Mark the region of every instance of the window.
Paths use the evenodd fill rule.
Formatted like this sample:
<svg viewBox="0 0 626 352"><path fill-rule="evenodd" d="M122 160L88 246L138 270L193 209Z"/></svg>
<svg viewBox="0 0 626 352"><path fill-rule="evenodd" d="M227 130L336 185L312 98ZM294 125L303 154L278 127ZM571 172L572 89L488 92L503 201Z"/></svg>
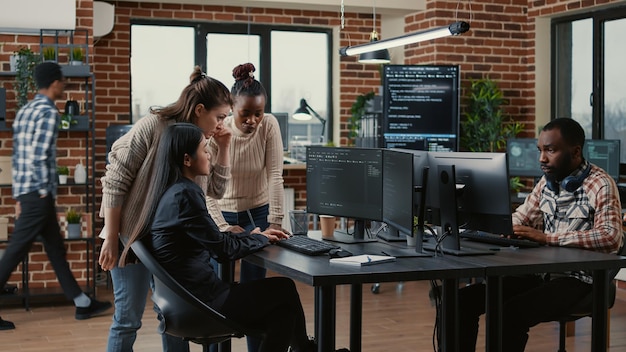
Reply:
<svg viewBox="0 0 626 352"><path fill-rule="evenodd" d="M623 92L626 91L626 65L623 58L626 57L626 48L623 44L623 34L626 30L626 6L560 19L553 21L553 99L553 117L571 117L581 123L588 139L621 139L621 174L626 174L626 97Z"/></svg>
<svg viewBox="0 0 626 352"><path fill-rule="evenodd" d="M181 92L189 82L189 77L194 66L194 31L193 27L180 27L153 25L132 25L131 30L131 99L132 105L131 110L133 123L147 114L151 106L164 106L177 100Z"/></svg>
<svg viewBox="0 0 626 352"><path fill-rule="evenodd" d="M152 20L137 20L131 24L131 53L132 109L133 121L145 114L150 105L165 105L175 101L188 80L193 65L198 62L209 75L220 80L230 88L234 82L231 71L236 65L248 62L253 63L257 69L256 78L262 82L268 93L266 112L288 113L288 140L319 142L321 135L326 140L332 135L331 54L331 29L325 28L299 27L237 23L202 23L193 25L182 22L156 22ZM326 131L322 131L322 124L315 118L308 121L297 121L291 117L303 98L321 116L327 120Z"/></svg>

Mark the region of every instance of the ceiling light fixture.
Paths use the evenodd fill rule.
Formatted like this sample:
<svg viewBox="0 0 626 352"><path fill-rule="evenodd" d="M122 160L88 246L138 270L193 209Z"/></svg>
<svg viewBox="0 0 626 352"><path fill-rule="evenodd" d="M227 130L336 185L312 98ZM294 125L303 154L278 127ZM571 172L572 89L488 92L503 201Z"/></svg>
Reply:
<svg viewBox="0 0 626 352"><path fill-rule="evenodd" d="M359 63L372 64L386 64L390 63L390 55L388 49L379 49L381 50L370 51L360 54L358 61ZM376 30L376 11L375 0L373 6L373 27L372 31L370 35L370 43L376 42L380 39L378 37L378 33Z"/></svg>
<svg viewBox="0 0 626 352"><path fill-rule="evenodd" d="M414 33L410 33L405 35L393 38L379 40L364 44L340 48L339 52L341 56L352 56L374 51L386 49L399 46L417 43L449 36L455 36L467 32L471 26L466 22L462 21L458 21L446 26L440 27Z"/></svg>

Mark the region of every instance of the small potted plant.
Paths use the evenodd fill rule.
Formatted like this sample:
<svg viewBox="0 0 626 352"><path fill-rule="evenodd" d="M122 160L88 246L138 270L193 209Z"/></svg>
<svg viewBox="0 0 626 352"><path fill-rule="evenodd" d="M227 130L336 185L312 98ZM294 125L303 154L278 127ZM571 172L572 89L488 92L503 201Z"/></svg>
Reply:
<svg viewBox="0 0 626 352"><path fill-rule="evenodd" d="M48 46L50 47L45 47L42 49L42 53L44 61L55 61L57 60L56 55L56 49L53 47Z"/></svg>
<svg viewBox="0 0 626 352"><path fill-rule="evenodd" d="M66 166L58 166L57 168L57 172L59 180L59 184L66 184L69 173L69 168Z"/></svg>
<svg viewBox="0 0 626 352"><path fill-rule="evenodd" d="M36 92L36 87L34 79L34 68L41 60L40 56L27 47L21 47L19 50L15 51L11 59L11 71L16 71L16 80L14 86L16 92L17 106L17 110L28 102L29 93L33 93Z"/></svg>
<svg viewBox="0 0 626 352"><path fill-rule="evenodd" d="M78 66L83 64L83 58L84 56L82 48L78 47L74 47L71 51L71 56L70 65L74 65Z"/></svg>
<svg viewBox="0 0 626 352"><path fill-rule="evenodd" d="M82 214L69 207L66 213L67 231L67 238L72 239L81 238L81 220Z"/></svg>

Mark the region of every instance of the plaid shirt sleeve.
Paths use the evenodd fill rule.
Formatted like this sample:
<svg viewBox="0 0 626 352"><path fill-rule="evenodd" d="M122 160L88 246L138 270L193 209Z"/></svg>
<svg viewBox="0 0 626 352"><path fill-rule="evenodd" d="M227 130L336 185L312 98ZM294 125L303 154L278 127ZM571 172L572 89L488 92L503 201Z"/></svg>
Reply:
<svg viewBox="0 0 626 352"><path fill-rule="evenodd" d="M51 175L55 174L57 170L51 170L55 165L53 148L55 137L55 130L57 127L57 118L55 110L48 110L44 113L39 118L35 120L35 126L34 135L32 140L33 156L33 173L34 180L38 181L39 187L39 194L43 195L47 194L48 184L52 182L50 179Z"/></svg>
<svg viewBox="0 0 626 352"><path fill-rule="evenodd" d="M513 225L522 225L531 227L536 229L543 230L544 226L542 213L539 206L542 194L542 190L546 183L543 177L535 186L522 205L519 206L512 215L512 219Z"/></svg>

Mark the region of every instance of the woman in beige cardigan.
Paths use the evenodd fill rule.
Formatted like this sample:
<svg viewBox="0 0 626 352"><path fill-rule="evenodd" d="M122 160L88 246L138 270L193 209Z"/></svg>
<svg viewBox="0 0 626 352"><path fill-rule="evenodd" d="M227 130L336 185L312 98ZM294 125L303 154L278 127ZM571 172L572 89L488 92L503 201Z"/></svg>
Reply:
<svg viewBox="0 0 626 352"><path fill-rule="evenodd" d="M230 147L231 179L221 200L208 200L209 212L221 231L241 232L251 231L257 226L262 230L271 229L282 230L283 209L283 147L278 121L273 115L264 113L267 94L262 84L254 78L255 66L249 63L236 66L233 70L234 84L231 90L233 101L233 115L226 118L225 125L233 131ZM265 278L266 269L241 261L240 282L244 283ZM248 337L248 352L258 352L259 341ZM216 142L210 143L214 155L220 149Z"/></svg>
<svg viewBox="0 0 626 352"><path fill-rule="evenodd" d="M219 147L210 176L197 177L196 181L210 197L221 197L230 176L229 148L231 135L230 129L224 127L223 122L231 109L232 103L229 91L222 83L202 73L200 67L196 67L190 78L190 84L185 88L176 102L165 107L152 109L149 115L139 120L128 133L115 142L108 156L110 163L102 180L103 192L100 216L104 218L104 225L100 237L104 239L99 259L99 263L104 270L110 270L113 283L115 301L115 311L109 335L107 352L131 351L138 330L141 326L141 318L145 307L151 276L147 269L140 263L136 263L131 253L125 248L120 256L120 239L125 240L133 225L147 220L140 217L151 179L151 170L161 133L167 126L177 122L190 122L201 128L207 138L211 138ZM163 351L189 351L188 342L163 334Z"/></svg>

